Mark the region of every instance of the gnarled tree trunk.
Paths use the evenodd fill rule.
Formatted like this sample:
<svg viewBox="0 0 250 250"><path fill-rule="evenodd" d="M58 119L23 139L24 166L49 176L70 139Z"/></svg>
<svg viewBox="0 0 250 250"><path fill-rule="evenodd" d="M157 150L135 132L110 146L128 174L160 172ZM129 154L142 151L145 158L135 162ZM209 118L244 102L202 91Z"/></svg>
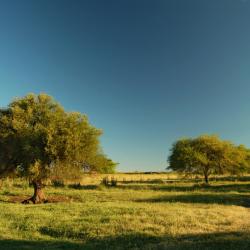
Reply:
<svg viewBox="0 0 250 250"><path fill-rule="evenodd" d="M32 182L34 189L34 193L32 197L28 199L23 201L22 203L24 204L28 204L32 202L33 204L46 203L48 202L46 198L42 189L42 185L41 181L34 180L33 182L32 180Z"/></svg>

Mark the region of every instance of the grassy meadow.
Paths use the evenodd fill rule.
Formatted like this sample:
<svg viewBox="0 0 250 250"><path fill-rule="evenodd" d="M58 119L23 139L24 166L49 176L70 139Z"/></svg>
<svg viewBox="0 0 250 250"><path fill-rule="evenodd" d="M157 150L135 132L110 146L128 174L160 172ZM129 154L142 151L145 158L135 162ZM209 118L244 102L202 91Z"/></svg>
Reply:
<svg viewBox="0 0 250 250"><path fill-rule="evenodd" d="M104 175L86 175L78 184L70 183L63 185L48 185L45 189L46 194L51 202L46 204L34 205L24 205L19 202L33 193L33 189L25 181L17 180L2 180L0 191L0 249L132 249L250 249L250 177L243 177L236 179L227 177L213 178L210 186L204 186L201 179L194 178L187 181L175 175L167 174L121 174L111 175L107 177L118 179L117 186L113 187L106 187L100 183Z"/></svg>

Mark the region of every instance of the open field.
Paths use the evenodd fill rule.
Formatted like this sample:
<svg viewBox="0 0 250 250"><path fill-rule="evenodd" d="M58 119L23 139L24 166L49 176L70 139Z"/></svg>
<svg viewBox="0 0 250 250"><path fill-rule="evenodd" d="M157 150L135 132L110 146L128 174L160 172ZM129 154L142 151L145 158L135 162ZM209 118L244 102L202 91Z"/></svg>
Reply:
<svg viewBox="0 0 250 250"><path fill-rule="evenodd" d="M137 177L121 174L118 177L118 186L109 188L99 185L100 176L94 180L89 177L81 181L81 185L58 187L48 186L45 190L48 197L53 203L37 205L23 205L18 202L31 195L33 191L25 182L15 181L3 181L0 191L0 249L147 249L250 249L250 180L246 178L236 181L227 178L211 182L211 186L204 186L194 181L168 181L170 176L156 176L150 175Z"/></svg>

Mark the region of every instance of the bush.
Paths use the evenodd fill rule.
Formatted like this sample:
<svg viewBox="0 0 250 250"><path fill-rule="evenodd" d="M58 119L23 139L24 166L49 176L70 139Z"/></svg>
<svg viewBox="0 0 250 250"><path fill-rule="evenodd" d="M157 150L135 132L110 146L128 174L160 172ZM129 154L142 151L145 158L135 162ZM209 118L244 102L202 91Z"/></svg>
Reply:
<svg viewBox="0 0 250 250"><path fill-rule="evenodd" d="M101 184L105 186L110 186L114 187L117 186L117 178L116 180L113 176L111 179L111 181L109 181L108 177L104 177L102 180L102 183Z"/></svg>
<svg viewBox="0 0 250 250"><path fill-rule="evenodd" d="M105 186L109 186L109 182L108 177L104 177L102 180L102 184Z"/></svg>
<svg viewBox="0 0 250 250"><path fill-rule="evenodd" d="M65 185L63 180L59 180L55 179L56 180L52 180L52 185L55 187L64 187Z"/></svg>
<svg viewBox="0 0 250 250"><path fill-rule="evenodd" d="M113 176L111 179L111 185L112 187L117 186L117 178L116 180Z"/></svg>

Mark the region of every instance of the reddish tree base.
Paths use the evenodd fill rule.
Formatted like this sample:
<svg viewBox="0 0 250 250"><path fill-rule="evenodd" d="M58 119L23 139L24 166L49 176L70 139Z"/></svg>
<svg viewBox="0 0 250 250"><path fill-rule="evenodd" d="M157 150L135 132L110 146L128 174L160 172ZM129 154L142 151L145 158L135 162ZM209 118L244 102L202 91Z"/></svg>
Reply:
<svg viewBox="0 0 250 250"><path fill-rule="evenodd" d="M79 202L79 200L78 199L74 199L71 197L66 196L62 195L50 195L48 199L42 203L39 204L50 203L66 203L75 202ZM30 198L24 195L20 195L14 196L12 195L8 197L8 202L13 203L31 204L34 204L32 200L30 200Z"/></svg>
<svg viewBox="0 0 250 250"><path fill-rule="evenodd" d="M32 183L34 187L34 195L30 198L23 201L22 200L22 204L33 204L31 203L36 204L47 203L48 201L45 196L42 189L42 185L40 181L33 181Z"/></svg>
<svg viewBox="0 0 250 250"><path fill-rule="evenodd" d="M25 200L20 203L25 204L36 204L46 203L50 202L46 199L42 200L32 197L30 198Z"/></svg>
<svg viewBox="0 0 250 250"><path fill-rule="evenodd" d="M53 196L50 196L48 200L45 200L39 204L46 203L62 203L60 202L66 203L75 202L79 202L79 200L75 200L70 197L65 196L61 195L57 195ZM14 203L18 203L22 201L23 204L34 204L32 200L28 199L23 200L23 197L11 197L9 201L13 202ZM28 201L27 202L27 203L24 202ZM34 203L37 204L39 203Z"/></svg>

